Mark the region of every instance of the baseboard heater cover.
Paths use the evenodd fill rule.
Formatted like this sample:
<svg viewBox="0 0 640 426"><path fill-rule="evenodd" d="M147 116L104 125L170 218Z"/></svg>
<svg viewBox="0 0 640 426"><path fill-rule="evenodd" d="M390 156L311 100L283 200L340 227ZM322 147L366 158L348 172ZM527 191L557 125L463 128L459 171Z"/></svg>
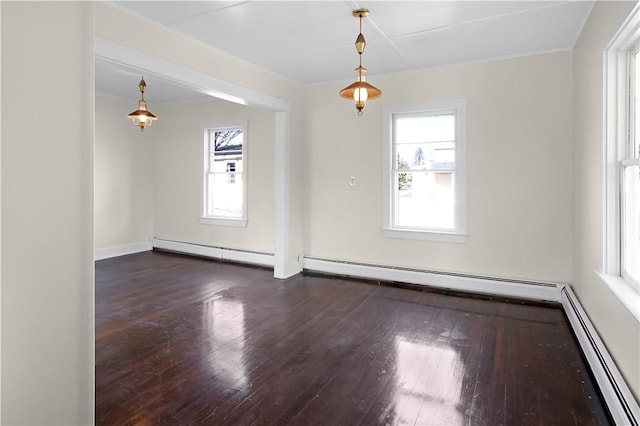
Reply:
<svg viewBox="0 0 640 426"><path fill-rule="evenodd" d="M403 267L389 266L352 262L326 259L304 256L302 260L303 270L392 282L401 282L426 286L448 290L518 298L539 301L546 301L560 303L560 290L565 284L519 280L429 270L425 270Z"/></svg>
<svg viewBox="0 0 640 426"><path fill-rule="evenodd" d="M582 307L579 301L569 286L565 286L561 291L563 307L590 367L616 425L623 425L638 426L640 421L640 407L634 397L606 348Z"/></svg>
<svg viewBox="0 0 640 426"><path fill-rule="evenodd" d="M274 258L273 254L220 247L203 245L176 241L156 238L150 240L152 248L173 252L182 253L222 260L228 260L238 262L270 267L274 267Z"/></svg>

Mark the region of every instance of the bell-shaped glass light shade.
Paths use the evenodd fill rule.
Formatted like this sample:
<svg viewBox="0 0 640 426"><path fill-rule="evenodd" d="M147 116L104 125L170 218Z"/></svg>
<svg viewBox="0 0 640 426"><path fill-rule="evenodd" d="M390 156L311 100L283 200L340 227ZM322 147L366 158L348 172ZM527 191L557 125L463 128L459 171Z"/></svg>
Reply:
<svg viewBox="0 0 640 426"><path fill-rule="evenodd" d="M138 109L128 115L128 118L132 119L134 125L138 126L142 132L144 128L152 125L153 121L157 119L157 117L149 111L147 109L147 102L141 99L138 103Z"/></svg>
<svg viewBox="0 0 640 426"><path fill-rule="evenodd" d="M355 102L355 106L358 112L358 114L360 117L363 113L363 109L365 108L366 102L368 98L368 91L366 87L359 87L354 90L353 98Z"/></svg>
<svg viewBox="0 0 640 426"><path fill-rule="evenodd" d="M378 89L365 81L365 76L363 75L364 69L356 69L359 75L357 81L346 87L339 92L340 96L344 98L354 100L356 108L358 111L358 115L362 115L362 111L364 108L367 100L379 98L382 94L381 90Z"/></svg>
<svg viewBox="0 0 640 426"><path fill-rule="evenodd" d="M353 100L357 102L359 101L366 102L368 98L368 92L366 88L367 87L359 87L354 90Z"/></svg>

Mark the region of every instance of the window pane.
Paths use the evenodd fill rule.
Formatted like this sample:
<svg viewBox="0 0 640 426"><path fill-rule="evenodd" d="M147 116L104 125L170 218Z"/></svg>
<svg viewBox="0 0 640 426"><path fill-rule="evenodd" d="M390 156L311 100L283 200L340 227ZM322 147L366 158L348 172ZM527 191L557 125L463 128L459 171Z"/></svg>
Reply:
<svg viewBox="0 0 640 426"><path fill-rule="evenodd" d="M436 142L434 143L422 143L402 144L396 146L396 165L397 169L427 170L450 170L455 168L455 151L454 142Z"/></svg>
<svg viewBox="0 0 640 426"><path fill-rule="evenodd" d="M635 77L633 95L633 124L632 122L633 130L633 139L629 148L630 152L628 158L640 158L640 109L638 103L638 89L640 86L640 52L637 52L634 56ZM625 158L627 155L625 152Z"/></svg>
<svg viewBox="0 0 640 426"><path fill-rule="evenodd" d="M434 142L455 140L455 117L452 112L447 114L419 116L397 116L395 122L395 144Z"/></svg>
<svg viewBox="0 0 640 426"><path fill-rule="evenodd" d="M241 128L220 130L214 132L214 142L213 144L214 150L212 158L213 163L212 172L221 172L234 171L242 172L243 144L243 132Z"/></svg>
<svg viewBox="0 0 640 426"><path fill-rule="evenodd" d="M244 185L243 181L244 163L245 136L244 127L231 127L233 128L208 129L206 142L208 151L207 164L205 172L205 209L204 216L214 218L243 219L246 215L244 204Z"/></svg>
<svg viewBox="0 0 640 426"><path fill-rule="evenodd" d="M216 216L238 218L242 218L243 190L242 173L234 172L228 173L212 173L207 176L207 187L208 191L207 204L207 216Z"/></svg>
<svg viewBox="0 0 640 426"><path fill-rule="evenodd" d="M234 128L236 129L214 130L214 150L216 154L222 155L226 155L229 151L242 153L243 143L243 132L241 128Z"/></svg>
<svg viewBox="0 0 640 426"><path fill-rule="evenodd" d="M394 201L394 226L413 228L429 228L454 229L454 173L414 172L395 172Z"/></svg>
<svg viewBox="0 0 640 426"><path fill-rule="evenodd" d="M623 263L622 268L625 274L632 278L636 283L640 283L640 166L627 166L624 171L623 216L622 230L623 258Z"/></svg>

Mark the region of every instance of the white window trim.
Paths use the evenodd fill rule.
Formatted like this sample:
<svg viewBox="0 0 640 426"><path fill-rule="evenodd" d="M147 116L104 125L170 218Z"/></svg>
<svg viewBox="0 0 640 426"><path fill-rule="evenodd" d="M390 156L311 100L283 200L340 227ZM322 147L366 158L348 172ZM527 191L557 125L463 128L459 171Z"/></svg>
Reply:
<svg viewBox="0 0 640 426"><path fill-rule="evenodd" d="M621 227L620 210L620 161L626 147L629 112L628 98L629 84L629 52L640 40L640 9L637 5L604 51L604 103L603 113L604 117L603 142L603 199L602 230L603 234L602 267L596 274L606 286L626 308L639 323L640 321L640 293L636 287L621 276L621 268L620 231Z"/></svg>
<svg viewBox="0 0 640 426"><path fill-rule="evenodd" d="M466 99L454 99L450 100L437 101L408 104L382 106L383 123L382 135L383 153L382 157L383 185L383 232L386 237L395 238L447 242L465 243L467 236L467 136ZM392 154L393 150L392 127L392 114L428 112L443 110L455 111L456 117L456 130L455 153L456 160L455 175L455 224L453 230L422 230L402 229L393 227L392 219L393 215Z"/></svg>
<svg viewBox="0 0 640 426"><path fill-rule="evenodd" d="M206 225L224 226L233 227L247 227L248 218L247 208L248 176L248 121L243 121L238 123L221 126L209 126L203 127L203 135L204 139L203 148L203 156L202 201L200 223ZM242 180L243 200L243 214L241 218L232 218L216 216L206 216L206 209L208 196L207 191L207 182L206 184L207 175L206 171L209 165L209 149L208 132L211 130L220 130L233 129L236 128L243 128L243 154L242 158L243 162Z"/></svg>

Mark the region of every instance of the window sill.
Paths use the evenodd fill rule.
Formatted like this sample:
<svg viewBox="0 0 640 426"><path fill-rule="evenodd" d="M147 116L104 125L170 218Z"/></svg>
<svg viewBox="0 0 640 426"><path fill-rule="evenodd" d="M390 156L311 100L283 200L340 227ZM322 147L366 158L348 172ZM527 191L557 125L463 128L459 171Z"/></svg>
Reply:
<svg viewBox="0 0 640 426"><path fill-rule="evenodd" d="M235 227L246 227L247 223L247 219L238 219L220 218L204 217L200 217L200 223L207 225L213 225Z"/></svg>
<svg viewBox="0 0 640 426"><path fill-rule="evenodd" d="M626 308L639 323L640 321L640 294L628 283L622 277L606 274L596 271L596 274L604 283L614 295Z"/></svg>
<svg viewBox="0 0 640 426"><path fill-rule="evenodd" d="M465 243L468 235L463 233L447 232L423 231L410 230L390 229L386 228L382 230L386 238L406 239L430 241Z"/></svg>

